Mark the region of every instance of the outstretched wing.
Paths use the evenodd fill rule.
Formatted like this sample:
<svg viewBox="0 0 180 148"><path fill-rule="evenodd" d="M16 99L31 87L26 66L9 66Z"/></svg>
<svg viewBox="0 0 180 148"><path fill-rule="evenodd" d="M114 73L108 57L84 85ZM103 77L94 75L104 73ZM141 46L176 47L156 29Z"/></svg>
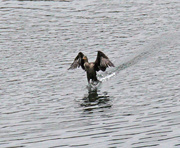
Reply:
<svg viewBox="0 0 180 148"><path fill-rule="evenodd" d="M81 52L79 52L75 59L74 60L74 61L68 69L69 70L70 69L74 69L81 66L83 70L84 68L85 70L84 66L84 62L83 58L84 54Z"/></svg>
<svg viewBox="0 0 180 148"><path fill-rule="evenodd" d="M113 67L114 67L114 65L104 53L100 51L98 51L97 57L95 63L95 67L94 67L96 71L103 70L101 71L105 71L107 67L110 67L108 66Z"/></svg>

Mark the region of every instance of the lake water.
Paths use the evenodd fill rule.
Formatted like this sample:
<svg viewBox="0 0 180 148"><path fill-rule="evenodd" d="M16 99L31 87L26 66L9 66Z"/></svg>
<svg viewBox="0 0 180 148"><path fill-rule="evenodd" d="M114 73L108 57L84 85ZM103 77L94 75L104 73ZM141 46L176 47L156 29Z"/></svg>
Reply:
<svg viewBox="0 0 180 148"><path fill-rule="evenodd" d="M0 97L0 148L14 147L50 148L60 147L64 148L69 147L110 148L121 147L125 148L156 147L168 148L175 147L180 147L180 12L180 4L179 0L163 0L165 1L147 0L128 1L120 0L105 0L101 1L97 0L51 1L11 1L0 1ZM98 72L98 78L103 81L98 87L90 89L87 84L86 73L81 69L71 70L67 70L76 56L80 51L87 55L90 61L96 60L97 49L103 51L115 65L115 67L107 69L107 72Z"/></svg>

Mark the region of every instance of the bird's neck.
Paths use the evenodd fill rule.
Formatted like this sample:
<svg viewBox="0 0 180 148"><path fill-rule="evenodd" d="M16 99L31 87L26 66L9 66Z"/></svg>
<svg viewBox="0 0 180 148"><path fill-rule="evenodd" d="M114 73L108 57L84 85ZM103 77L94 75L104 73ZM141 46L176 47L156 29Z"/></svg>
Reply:
<svg viewBox="0 0 180 148"><path fill-rule="evenodd" d="M84 66L86 70L87 71L90 67L90 63L87 61L85 61Z"/></svg>
<svg viewBox="0 0 180 148"><path fill-rule="evenodd" d="M87 59L83 61L85 62L83 63L86 63L87 62L88 64L88 59Z"/></svg>

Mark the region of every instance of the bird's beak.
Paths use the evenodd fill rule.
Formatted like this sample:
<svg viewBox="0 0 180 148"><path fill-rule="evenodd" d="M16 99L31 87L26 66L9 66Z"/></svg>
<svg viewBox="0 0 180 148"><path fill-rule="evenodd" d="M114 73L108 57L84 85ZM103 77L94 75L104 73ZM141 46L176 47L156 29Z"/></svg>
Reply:
<svg viewBox="0 0 180 148"><path fill-rule="evenodd" d="M87 57L83 56L83 60L86 60L86 58Z"/></svg>

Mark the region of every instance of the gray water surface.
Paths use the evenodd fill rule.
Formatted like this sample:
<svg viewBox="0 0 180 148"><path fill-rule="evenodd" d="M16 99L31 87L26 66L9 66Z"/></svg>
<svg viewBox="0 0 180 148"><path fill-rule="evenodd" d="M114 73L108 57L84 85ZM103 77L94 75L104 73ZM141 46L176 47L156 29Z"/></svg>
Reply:
<svg viewBox="0 0 180 148"><path fill-rule="evenodd" d="M27 147L38 148L52 147L75 147L104 148L121 147L125 148L146 147L164 147L162 148L180 147L180 28L180 4L179 0L170 0L158 1L152 0L122 1L114 0L110 1L106 0L101 1L95 0L83 1L85 0L76 0L72 1L1 1L0 8L0 99L0 148L15 147ZM86 78L86 74L82 69L78 69L69 71L67 69L73 61L75 57L80 51L87 55L90 61L94 61L96 57L96 50L102 50L110 59L114 63L116 67L108 69L105 73L101 72L98 73L98 78L104 81L98 87L89 89Z"/></svg>

